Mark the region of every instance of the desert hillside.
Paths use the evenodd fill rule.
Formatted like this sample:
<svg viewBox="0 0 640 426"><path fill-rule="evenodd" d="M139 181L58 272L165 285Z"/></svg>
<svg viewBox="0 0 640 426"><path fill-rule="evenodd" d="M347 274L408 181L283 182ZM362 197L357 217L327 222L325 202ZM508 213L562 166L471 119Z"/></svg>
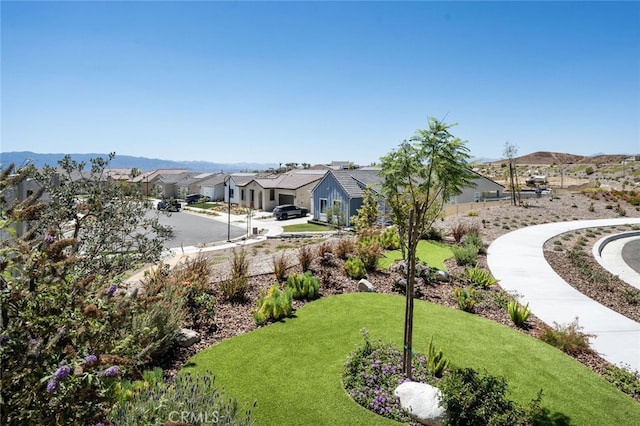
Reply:
<svg viewBox="0 0 640 426"><path fill-rule="evenodd" d="M631 157L621 154L585 156L563 153L540 151L514 158L519 183L524 187L526 180L533 176L545 176L548 182L547 187L559 190L577 190L590 187L600 186L607 189L628 190L640 190L640 156ZM507 160L503 159L497 161L481 164L476 167L476 171L506 186L508 173Z"/></svg>

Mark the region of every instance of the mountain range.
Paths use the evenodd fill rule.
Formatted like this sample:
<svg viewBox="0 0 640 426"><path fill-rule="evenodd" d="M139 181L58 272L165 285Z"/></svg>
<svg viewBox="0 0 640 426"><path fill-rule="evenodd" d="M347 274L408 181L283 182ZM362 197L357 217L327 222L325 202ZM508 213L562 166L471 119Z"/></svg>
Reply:
<svg viewBox="0 0 640 426"><path fill-rule="evenodd" d="M191 172L233 172L276 169L279 164L263 163L251 163L247 162L237 163L220 163L201 161L177 161L120 155L116 155L110 163L110 168L121 168L126 169L137 168L143 171L148 171L158 169L185 169ZM28 151L0 152L0 166L3 168L12 163L18 166L30 163L39 168L49 165L55 167L66 154L60 153L36 153ZM74 161L89 163L90 159L99 157L108 158L108 154L100 154L96 153L80 154L69 154Z"/></svg>

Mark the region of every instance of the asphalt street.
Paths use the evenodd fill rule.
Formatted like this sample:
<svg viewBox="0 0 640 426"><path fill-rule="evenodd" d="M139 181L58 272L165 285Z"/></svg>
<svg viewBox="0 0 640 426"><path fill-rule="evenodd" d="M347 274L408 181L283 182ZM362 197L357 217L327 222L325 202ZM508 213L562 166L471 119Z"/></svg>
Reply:
<svg viewBox="0 0 640 426"><path fill-rule="evenodd" d="M640 240L632 240L624 245L622 252L622 258L632 269L640 274Z"/></svg>
<svg viewBox="0 0 640 426"><path fill-rule="evenodd" d="M167 240L164 245L167 248L175 248L195 246L196 247L215 242L227 241L228 237L232 240L247 234L246 225L239 226L233 223L228 227L228 223L214 219L206 215L192 213L183 211L168 214L163 212L157 212L152 214L158 214L159 222L163 225L171 226L173 229L173 237Z"/></svg>

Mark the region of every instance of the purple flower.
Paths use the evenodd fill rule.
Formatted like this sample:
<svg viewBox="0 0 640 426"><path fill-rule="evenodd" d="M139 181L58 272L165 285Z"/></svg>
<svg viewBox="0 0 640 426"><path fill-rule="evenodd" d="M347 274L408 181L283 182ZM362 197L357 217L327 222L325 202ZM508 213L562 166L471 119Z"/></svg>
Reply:
<svg viewBox="0 0 640 426"><path fill-rule="evenodd" d="M84 360L87 366L92 366L96 364L97 364L98 360L97 356L93 355L89 355L85 356Z"/></svg>
<svg viewBox="0 0 640 426"><path fill-rule="evenodd" d="M96 426L105 426L105 424L106 423L100 422L95 425Z"/></svg>
<svg viewBox="0 0 640 426"><path fill-rule="evenodd" d="M115 284L111 284L105 292L105 294L111 296L117 291L117 287Z"/></svg>
<svg viewBox="0 0 640 426"><path fill-rule="evenodd" d="M64 365L60 367L59 367L54 374L54 377L57 381L61 381L65 379L70 375L71 371L70 367L68 365Z"/></svg>
<svg viewBox="0 0 640 426"><path fill-rule="evenodd" d="M9 341L9 336L5 335L4 335L0 337L0 346L2 346L6 345Z"/></svg>
<svg viewBox="0 0 640 426"><path fill-rule="evenodd" d="M101 374L102 377L115 377L119 375L120 373L119 367L114 365L115 366L112 366L103 371Z"/></svg>
<svg viewBox="0 0 640 426"><path fill-rule="evenodd" d="M61 327L57 329L57 332L60 336L64 336L66 333L65 329Z"/></svg>
<svg viewBox="0 0 640 426"><path fill-rule="evenodd" d="M46 234L44 237L44 241L49 244L53 243L55 241L55 237L54 236L50 234Z"/></svg>
<svg viewBox="0 0 640 426"><path fill-rule="evenodd" d="M49 381L47 385L46 390L48 393L52 393L56 392L59 388L59 382L53 379Z"/></svg>

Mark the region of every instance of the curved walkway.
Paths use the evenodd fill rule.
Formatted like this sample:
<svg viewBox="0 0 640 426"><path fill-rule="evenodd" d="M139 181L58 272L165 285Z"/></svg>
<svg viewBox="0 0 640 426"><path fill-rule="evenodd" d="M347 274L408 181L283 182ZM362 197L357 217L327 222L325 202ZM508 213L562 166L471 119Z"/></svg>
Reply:
<svg viewBox="0 0 640 426"><path fill-rule="evenodd" d="M621 218L613 219L561 222L526 227L504 235L498 238L489 246L487 258L489 269L505 290L516 292L522 304L529 303L529 307L536 316L549 325L570 323L577 317L583 332L597 336L589 341L592 348L608 361L619 366L624 365L640 372L640 324L617 313L582 294L565 282L551 267L544 258L543 245L546 241L556 235L577 229L628 224L640 224L640 218Z"/></svg>

